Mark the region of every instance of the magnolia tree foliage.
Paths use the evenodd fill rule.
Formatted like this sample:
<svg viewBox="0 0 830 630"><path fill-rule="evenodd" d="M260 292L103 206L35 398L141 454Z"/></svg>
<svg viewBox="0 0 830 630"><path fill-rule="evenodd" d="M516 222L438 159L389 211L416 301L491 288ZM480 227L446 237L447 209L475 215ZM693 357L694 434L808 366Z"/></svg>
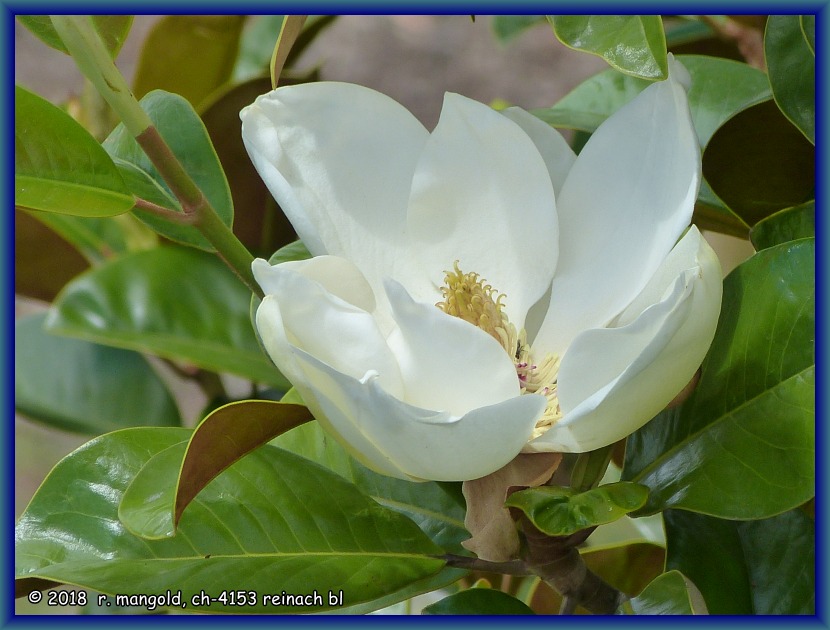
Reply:
<svg viewBox="0 0 830 630"><path fill-rule="evenodd" d="M334 16L171 16L156 22L131 86L113 63L133 23L130 16L17 16L44 44L70 54L88 81L88 98L65 109L20 86L15 91L15 207L21 227L33 216L79 252L91 267L59 287L44 288L20 267L18 292L50 298L47 311L18 319L15 328L15 406L30 420L93 437L54 467L17 521L15 543L16 595L42 607L81 606L83 611L246 614L409 612L414 596L431 594L423 614L814 614L814 566L815 24L815 16L603 16L492 17L493 35L506 43L533 26L609 65L548 108L532 110L484 104L448 92L436 128L428 130L397 102L367 87L325 81L325 69L297 73L293 62ZM707 236L718 232L749 240L755 252L725 276ZM176 403L174 373L202 389L210 404L192 420ZM229 374L246 383L246 396L226 389Z"/></svg>

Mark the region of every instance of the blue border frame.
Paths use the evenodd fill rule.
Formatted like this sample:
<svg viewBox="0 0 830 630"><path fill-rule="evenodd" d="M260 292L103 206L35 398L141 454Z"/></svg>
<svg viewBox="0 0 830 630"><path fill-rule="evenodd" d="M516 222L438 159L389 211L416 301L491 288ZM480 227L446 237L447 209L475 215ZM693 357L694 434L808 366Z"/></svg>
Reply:
<svg viewBox="0 0 830 630"><path fill-rule="evenodd" d="M421 14L441 14L642 13L655 13L657 8L669 5L673 14L722 13L747 14L817 14L816 59L817 104L816 215L817 256L816 399L818 451L827 454L827 374L826 370L827 340L824 324L827 320L828 276L828 253L825 245L829 230L827 184L829 173L827 165L828 127L826 123L828 74L826 37L830 30L830 0L786 3L733 1L726 4L709 0L679 3L633 2L516 2L507 7L504 2L467 1L444 4L437 2L297 2L279 3L251 0L232 5L222 2L176 2L173 8L163 1L139 2L131 1L118 4L118 12L143 14L162 13L206 13L280 13ZM5 486L2 554L5 587L0 598L0 623L31 626L42 622L78 624L113 623L113 617L15 617L11 585L14 581L13 556L14 415L13 390L14 219L11 211L3 212L4 257L2 288L7 303L3 313L4 334L2 343L5 373L2 382L2 395L6 412L3 469L7 482ZM0 24L4 53L1 109L4 123L0 132L0 141L4 147L3 198L6 208L13 208L13 153L12 132L14 115L12 101L14 46L14 15L21 13L90 13L113 12L111 6L101 2L4 2L0 0ZM823 530L827 523L826 484L829 463L817 456L816 511L816 615L812 617L728 617L728 624L828 626L826 593L827 542ZM388 618L367 616L358 619L339 617L245 617L244 623L260 623L310 627L356 623L371 625L395 623L464 624L488 625L501 624L508 620L483 617L460 618L444 621L433 618L403 617ZM613 621L602 618L522 618L522 623L578 627L605 624L663 624L663 619L614 617ZM176 617L118 617L118 623L148 623L168 625L186 623L238 625L242 619L207 616ZM673 618L670 623L712 623L715 619Z"/></svg>

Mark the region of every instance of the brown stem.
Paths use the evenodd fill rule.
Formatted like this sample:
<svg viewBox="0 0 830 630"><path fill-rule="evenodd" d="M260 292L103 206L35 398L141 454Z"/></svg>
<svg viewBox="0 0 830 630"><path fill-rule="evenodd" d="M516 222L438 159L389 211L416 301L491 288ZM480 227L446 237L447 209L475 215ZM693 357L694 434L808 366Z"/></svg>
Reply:
<svg viewBox="0 0 830 630"><path fill-rule="evenodd" d="M563 597L563 612L568 615L578 605L595 614L614 614L625 596L588 569L576 547L585 537L551 537L539 531L524 515L521 521L527 545L524 560L530 570L559 592Z"/></svg>
<svg viewBox="0 0 830 630"><path fill-rule="evenodd" d="M194 216L191 214L186 214L174 211L144 199L135 197L135 208L152 214L172 223L184 225L192 225L194 222Z"/></svg>

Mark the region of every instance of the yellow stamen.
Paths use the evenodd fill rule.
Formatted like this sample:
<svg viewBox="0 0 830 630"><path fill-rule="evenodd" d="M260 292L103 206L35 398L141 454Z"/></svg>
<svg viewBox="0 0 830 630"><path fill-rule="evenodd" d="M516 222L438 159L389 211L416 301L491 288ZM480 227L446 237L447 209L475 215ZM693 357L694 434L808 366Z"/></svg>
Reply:
<svg viewBox="0 0 830 630"><path fill-rule="evenodd" d="M452 271L446 271L441 293L444 300L435 305L448 314L458 317L482 329L499 342L514 362L522 393L536 393L546 396L548 404L533 433L533 439L542 434L562 416L557 397L557 381L559 366L559 357L549 354L545 355L540 362L534 362L532 350L526 339L525 329L517 332L504 311L505 294L500 294L476 273L462 273L456 260Z"/></svg>

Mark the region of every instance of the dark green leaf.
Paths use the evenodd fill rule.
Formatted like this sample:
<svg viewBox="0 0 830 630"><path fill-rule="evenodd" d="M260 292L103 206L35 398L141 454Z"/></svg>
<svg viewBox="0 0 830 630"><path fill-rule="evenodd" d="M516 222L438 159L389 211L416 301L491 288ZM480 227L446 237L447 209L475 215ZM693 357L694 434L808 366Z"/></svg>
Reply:
<svg viewBox="0 0 830 630"><path fill-rule="evenodd" d="M812 53L815 54L815 15L803 15L799 17L801 30L808 45Z"/></svg>
<svg viewBox="0 0 830 630"><path fill-rule="evenodd" d="M147 37L139 61L133 86L136 96L140 98L152 91L158 89L176 93L187 99L193 107L198 107L201 102L230 78L237 55L244 19L242 15L169 15L159 20Z"/></svg>
<svg viewBox="0 0 830 630"><path fill-rule="evenodd" d="M32 418L63 429L96 435L119 428L146 425L178 425L181 421L177 407L167 388L143 356L131 351L112 348L84 341L63 338L48 334L42 329L46 313L20 318L15 323L15 409Z"/></svg>
<svg viewBox="0 0 830 630"><path fill-rule="evenodd" d="M176 536L165 540L143 540L129 533L118 519L117 508L131 480L158 454L187 442L190 432L183 429L130 429L99 437L68 456L51 472L16 525L16 576L24 593L30 578L49 579L112 594L181 592L187 610L201 612L296 613L329 609L328 591L343 592L344 605L354 605L386 595L439 571L444 561L429 557L441 552L409 519L377 505L340 477L295 455L269 446L252 453L217 477L187 509ZM224 591L242 591L256 592L254 605L236 606L215 602L203 607L192 606L192 597L203 591L216 598ZM264 594L311 594L316 591L322 598L322 605L276 607L263 602ZM176 476L176 467L157 470L159 485Z"/></svg>
<svg viewBox="0 0 830 630"><path fill-rule="evenodd" d="M42 98L16 85L15 92L15 205L27 209L96 217L117 215L130 210L135 202L111 159L94 138L65 112Z"/></svg>
<svg viewBox="0 0 830 630"><path fill-rule="evenodd" d="M760 615L797 614L814 614L815 602L815 535L813 521L799 510L794 510L769 519L743 522L729 521L676 510L670 510L665 513L668 546L667 569L679 569L692 580L702 593L711 614L756 614Z"/></svg>
<svg viewBox="0 0 830 630"><path fill-rule="evenodd" d="M668 75L668 67L665 34L660 16L656 15L635 16L631 15L595 15L589 16L567 15L557 15L549 18L552 22L554 32L559 40L569 47L598 55L607 61L613 67L627 74L651 80L665 79Z"/></svg>
<svg viewBox="0 0 830 630"><path fill-rule="evenodd" d="M778 210L803 203L814 197L814 148L797 129L785 119L776 105L770 100L740 112L723 125L712 138L703 154L703 173L715 193L750 226Z"/></svg>
<svg viewBox="0 0 830 630"><path fill-rule="evenodd" d="M424 608L421 614L428 615L531 615L535 614L526 604L506 593L488 588L471 588L454 594Z"/></svg>
<svg viewBox="0 0 830 630"><path fill-rule="evenodd" d="M653 581L637 596L632 598L625 608L629 607L634 614L641 615L684 615L707 614L707 609L700 593L694 584L679 571L669 571L659 576Z"/></svg>
<svg viewBox="0 0 830 630"><path fill-rule="evenodd" d="M171 246L126 255L81 275L66 286L55 302L46 325L51 331L114 346L144 351L175 360L188 362L209 370L232 373L286 390L290 386L260 349L251 326L249 316L250 293L234 274L216 257L199 251Z"/></svg>
<svg viewBox="0 0 830 630"><path fill-rule="evenodd" d="M509 496L505 505L520 509L533 523L539 530L551 536L568 536L584 529L612 522L644 505L648 492L647 488L638 484L626 482L620 482L600 486L580 493L568 488L552 486L542 486L516 492Z"/></svg>
<svg viewBox="0 0 830 630"><path fill-rule="evenodd" d="M762 250L732 272L724 281L724 299L716 335L702 367L701 378L692 396L680 406L663 413L628 438L623 477L646 485L652 490L643 512L653 513L673 506L726 518L764 518L792 508L808 500L814 494L814 355L815 319L814 239L803 239Z"/></svg>
<svg viewBox="0 0 830 630"><path fill-rule="evenodd" d="M141 104L156 128L193 180L197 184L222 220L229 228L233 223L233 204L227 180L207 132L200 118L188 102L180 96L161 91L154 91L144 97ZM159 173L123 125L119 125L104 142L103 146L110 155L131 164L146 175L134 174L130 181L134 194L153 194L152 200L170 209L180 210L174 196ZM159 220L144 213L135 214L155 230L172 240L209 251L214 249L196 228ZM156 186L148 183L147 179L154 181Z"/></svg>
<svg viewBox="0 0 830 630"><path fill-rule="evenodd" d="M798 15L773 15L768 18L764 39L764 50L772 92L776 102L784 115L815 145L815 56L814 49L805 38L801 20Z"/></svg>
<svg viewBox="0 0 830 630"><path fill-rule="evenodd" d="M811 201L808 203L780 211L762 220L753 227L750 233L750 237L755 248L759 250L790 241L815 236L815 202Z"/></svg>
<svg viewBox="0 0 830 630"><path fill-rule="evenodd" d="M465 509L440 484L433 482L414 483L374 473L351 458L337 442L320 428L318 423L314 422L298 427L275 439L272 443L324 466L344 477L381 504L403 513L414 521L441 547L455 553L464 553L460 542L470 537L464 526ZM285 397L283 403L290 399Z"/></svg>
<svg viewBox="0 0 830 630"><path fill-rule="evenodd" d="M171 512L172 524L177 524L187 506L210 481L229 466L248 453L287 431L313 419L312 415L305 406L266 400L246 400L228 404L214 411L199 424L192 436L182 463L175 498L175 509Z"/></svg>
<svg viewBox="0 0 830 630"><path fill-rule="evenodd" d="M92 20L96 30L113 58L117 56L130 30L133 20L133 16L127 15L92 15ZM42 41L51 47L65 53L69 54L53 26L49 15L32 15L28 16L16 15L17 20Z"/></svg>
<svg viewBox="0 0 830 630"><path fill-rule="evenodd" d="M524 15L494 15L491 23L493 32L497 40L502 44L507 44L522 33L531 27L544 22L544 16Z"/></svg>

